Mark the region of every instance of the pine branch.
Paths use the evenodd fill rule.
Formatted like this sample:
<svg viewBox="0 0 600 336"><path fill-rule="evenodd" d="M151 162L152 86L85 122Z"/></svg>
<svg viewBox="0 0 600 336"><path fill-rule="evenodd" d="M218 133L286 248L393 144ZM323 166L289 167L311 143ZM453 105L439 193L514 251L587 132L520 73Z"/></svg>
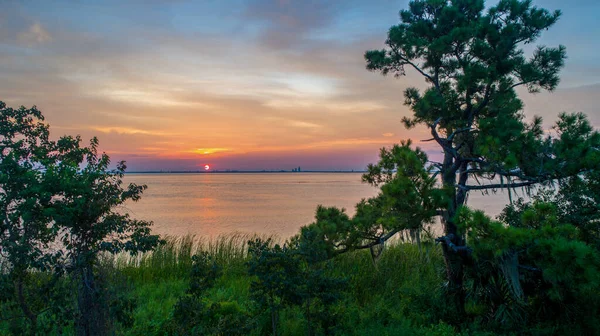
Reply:
<svg viewBox="0 0 600 336"><path fill-rule="evenodd" d="M470 185L458 186L462 189L467 190L465 191L476 190L501 189L514 188L525 187L540 183L542 181L530 181L515 183L508 184L504 183L500 184L478 185L479 186L474 185Z"/></svg>
<svg viewBox="0 0 600 336"><path fill-rule="evenodd" d="M443 236L435 239L436 243L440 243L444 244L447 248L454 252L459 254L468 256L472 254L473 250L470 247L466 246L461 246L457 245L452 242L452 239L454 239L454 235L452 234L447 235L449 236Z"/></svg>

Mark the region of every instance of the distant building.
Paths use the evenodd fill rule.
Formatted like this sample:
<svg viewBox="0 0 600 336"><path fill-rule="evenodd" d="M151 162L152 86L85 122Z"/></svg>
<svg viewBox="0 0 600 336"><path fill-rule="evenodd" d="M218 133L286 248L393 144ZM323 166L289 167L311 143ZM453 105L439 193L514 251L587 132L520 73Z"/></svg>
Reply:
<svg viewBox="0 0 600 336"><path fill-rule="evenodd" d="M300 172L301 171L301 167L300 166L297 168L297 172Z"/></svg>

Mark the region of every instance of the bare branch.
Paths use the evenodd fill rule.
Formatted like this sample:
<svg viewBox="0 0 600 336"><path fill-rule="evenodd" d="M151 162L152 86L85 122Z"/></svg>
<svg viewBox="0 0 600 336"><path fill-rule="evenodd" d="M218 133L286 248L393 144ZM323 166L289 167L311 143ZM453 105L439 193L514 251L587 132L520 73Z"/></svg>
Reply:
<svg viewBox="0 0 600 336"><path fill-rule="evenodd" d="M352 247L347 247L342 250L337 251L336 254L342 254L351 250L357 250L370 248L384 243L401 230L399 229L394 229L383 236L379 237L371 242L366 244Z"/></svg>
<svg viewBox="0 0 600 336"><path fill-rule="evenodd" d="M507 184L505 183L500 184L478 185L471 185L459 186L460 188L468 191L473 190L499 189L516 188L529 186L540 183L542 181L530 181L514 183Z"/></svg>
<svg viewBox="0 0 600 336"><path fill-rule="evenodd" d="M441 89L439 85L439 82L437 78L438 76L437 74L433 77L420 68L418 65L412 62L395 47L393 47L392 50L393 54L400 59L400 61L406 64L410 65L423 76L428 79L431 83L433 83L439 93L441 94Z"/></svg>
<svg viewBox="0 0 600 336"><path fill-rule="evenodd" d="M442 138L440 137L438 132L437 131L437 126L443 118L439 118L436 120L431 124L429 124L433 138L444 150L451 152L455 156L454 150L450 144L449 146L447 139Z"/></svg>
<svg viewBox="0 0 600 336"><path fill-rule="evenodd" d="M441 94L441 89L437 80L431 76L427 74L419 67L407 59L405 57L405 62L410 65L421 74L434 84L434 85L439 93Z"/></svg>
<svg viewBox="0 0 600 336"><path fill-rule="evenodd" d="M507 91L514 88L518 86L525 85L530 83L535 82L535 80L532 80L528 81L524 81L518 82L510 86L506 91Z"/></svg>

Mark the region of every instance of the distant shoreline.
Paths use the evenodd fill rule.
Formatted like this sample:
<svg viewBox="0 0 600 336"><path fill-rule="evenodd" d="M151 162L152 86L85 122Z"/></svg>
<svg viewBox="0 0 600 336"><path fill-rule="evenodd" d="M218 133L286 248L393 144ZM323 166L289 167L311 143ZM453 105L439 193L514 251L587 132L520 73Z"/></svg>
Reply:
<svg viewBox="0 0 600 336"><path fill-rule="evenodd" d="M368 171L348 171L344 170L336 171L332 171L310 170L298 172L286 170L277 170L269 171L271 170L251 171L234 170L220 171L216 170L212 171L202 171L197 171L136 171L126 172L126 174L238 174L242 173L245 174L268 173L288 173L292 174L315 173L365 173Z"/></svg>

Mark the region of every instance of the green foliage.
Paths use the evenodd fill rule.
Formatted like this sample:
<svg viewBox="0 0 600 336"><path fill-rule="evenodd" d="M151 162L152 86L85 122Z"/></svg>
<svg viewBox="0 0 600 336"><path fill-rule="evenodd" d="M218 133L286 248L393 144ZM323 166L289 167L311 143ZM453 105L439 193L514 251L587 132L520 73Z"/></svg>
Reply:
<svg viewBox="0 0 600 336"><path fill-rule="evenodd" d="M380 167L370 167L366 182L381 184L382 195L397 200L391 208L400 212L416 228L437 213L441 214L445 236L440 238L446 261L448 280L448 301L463 319L465 307L463 265L470 262L464 234L456 224L457 210L466 203L468 191L526 187L575 176L600 166L600 137L582 113L560 115L553 135L544 133L541 118L535 116L530 123L525 120L522 103L514 89L523 85L530 93L555 90L559 82L559 72L566 58L565 48L540 46L527 56L522 46L535 42L543 32L555 24L560 16L560 11L552 12L533 6L531 0L500 0L496 5L486 6L483 0L412 0L408 8L400 12L400 23L389 28L385 49L366 51L365 56L368 70L402 77L408 68L423 76L427 84L425 91L410 87L404 91L405 104L413 113L402 120L407 128L423 125L431 132L432 140L443 150L443 160L439 162L400 160L398 166L385 167L391 172L416 172L420 163L421 179L380 180ZM491 236L510 237L510 242L503 240L502 244L518 244L521 232L502 232L499 225L477 218L483 228L468 227L472 237ZM441 175L441 188L446 194L446 204L423 201L436 190L436 186L420 183L433 173ZM386 222L386 210L367 212L369 223ZM483 281L495 281L491 273L471 275ZM380 165L396 150L382 152ZM508 246L500 245L488 253L498 253ZM476 238L470 238L469 244L484 244ZM389 201L380 201L378 205L388 205ZM514 259L511 252L505 258Z"/></svg>
<svg viewBox="0 0 600 336"><path fill-rule="evenodd" d="M557 326L577 321L578 331L588 333L594 330L600 306L600 301L595 294L600 290L600 255L598 249L579 239L580 235L576 227L560 221L557 209L553 204L538 201L530 205L520 204L517 210L513 209L505 212L502 218L510 218L510 225L491 220L481 212L472 212L465 208L461 210L458 221L466 232L469 245L473 250L474 262L466 275L472 279L472 300L486 308L480 313L483 319L493 327L508 330L516 330L524 324L533 323ZM517 214L521 217L518 225L514 225Z"/></svg>
<svg viewBox="0 0 600 336"><path fill-rule="evenodd" d="M190 275L190 284L186 294L180 298L174 306L171 319L162 326L162 331L169 334L184 335L246 335L252 327L249 315L237 302L210 302L207 297L207 293L215 284L217 280L221 275L222 269L208 252L204 251L192 257L192 267Z"/></svg>
<svg viewBox="0 0 600 336"><path fill-rule="evenodd" d="M294 248L293 252L300 260L300 264L301 276L296 285L296 291L301 295L301 303L304 315L307 321L308 334L323 333L328 336L335 330L338 323L337 321L339 317L336 311L332 308L342 297L342 293L347 285L347 279L343 276L336 276L331 274L333 267L333 261L329 260L327 255L319 247L313 245L314 239L302 239L298 240L291 240L290 245Z"/></svg>
<svg viewBox="0 0 600 336"><path fill-rule="evenodd" d="M109 304L96 285L94 270L100 253L137 252L149 251L159 243L158 236L150 234L150 223L131 219L127 216L115 212L114 208L129 200L138 201L145 187L132 184L125 188L121 184L126 165L121 161L113 171L109 170L110 159L106 154L99 156L97 152L98 140L93 138L89 147L81 147L81 137L62 136L57 142L49 140L49 126L43 123L43 114L34 107L13 109L0 102L0 215L3 219L0 223L0 251L3 257L3 271L9 276L1 281L10 287L14 300L29 321L29 334L36 334L38 317L44 312L46 320L51 312L56 316L66 316L65 312L57 313L56 300L53 289L45 286L28 286L27 281L31 272L40 271L54 276L47 284L56 284L64 271L77 275L81 281L79 297L78 327L85 334L103 333L109 326ZM97 323L96 327L90 327L92 322Z"/></svg>
<svg viewBox="0 0 600 336"><path fill-rule="evenodd" d="M99 155L97 151L98 139L92 138L89 147L80 147L80 140L67 137L58 142L58 150L66 155L54 168L48 170L54 185L58 192L54 205L55 213L53 217L56 226L61 229L59 238L68 259L64 269L79 279L77 333L89 335L106 333L112 328L110 320L109 303L103 290L104 286L96 276L95 269L100 253L117 253L124 251L134 254L151 250L160 243L159 237L150 233L151 222L130 219L129 215L116 212L115 208L130 200L138 202L145 187L133 184L123 187L122 180L126 167L124 162L119 162L114 170L109 170L110 158L105 154Z"/></svg>
<svg viewBox="0 0 600 336"><path fill-rule="evenodd" d="M192 268L190 286L188 293L196 297L200 297L209 289L213 287L222 270L216 262L212 261L208 253L204 251L199 254L192 257Z"/></svg>
<svg viewBox="0 0 600 336"><path fill-rule="evenodd" d="M351 219L343 210L333 207L328 208L318 205L314 223L301 229L300 234L295 238L302 242L309 240L315 250L323 250L329 257L351 250L381 245L397 233L404 230L422 231L424 225L432 223L440 208L447 202L448 192L436 186L435 167L427 164L427 156L420 148L412 149L410 140L389 149L381 148L379 163L368 165L368 171L362 178L364 182L381 187L381 191L377 196L362 200L356 206L356 214Z"/></svg>
<svg viewBox="0 0 600 336"><path fill-rule="evenodd" d="M436 180L434 176L435 167L427 164L428 160L427 155L420 148L411 149L412 142L407 141L388 149L382 148L380 152L380 159L378 163L369 165L367 173L363 175L363 181L375 186L380 186L381 190L378 207L381 209L382 213L377 220L385 231L409 229L421 229L423 224L432 223L437 211L445 202L445 193L436 186ZM357 208L360 217L364 214L361 208ZM365 206L365 202L361 202L360 207Z"/></svg>
<svg viewBox="0 0 600 336"><path fill-rule="evenodd" d="M524 121L523 106L514 89L525 85L530 92L555 89L559 81L558 73L564 64L566 56L564 47L539 47L527 58L522 48L523 44L532 43L560 17L560 11L551 12L533 6L531 1L503 0L485 10L484 0L458 0L452 1L417 0L409 2L409 8L400 12L401 23L389 29L386 49L366 51L367 69L385 74L405 75L405 67L409 67L424 77L429 86L423 93L413 87L405 90L405 103L413 112L413 117L403 119L408 128L421 123L429 128L436 142L444 152L444 160L438 164L444 186L450 190L456 188L446 211L447 233L455 234L452 218L456 209L465 202L466 191L474 189L504 188L516 185L525 186L575 174L597 166L600 135L594 131L583 114L561 114L555 128L557 137L545 136L541 126L541 119L536 116L530 124ZM502 184L489 186L469 186L468 181L473 177L492 180L500 176Z"/></svg>
<svg viewBox="0 0 600 336"><path fill-rule="evenodd" d="M315 251L319 251L329 257L333 257L338 253L338 249L351 247L360 237L354 227L353 223L343 209L339 209L335 207L326 207L319 205L317 208L315 217L316 219L315 223L301 228L298 236L293 238L293 240L299 240L304 244L311 244L315 249Z"/></svg>
<svg viewBox="0 0 600 336"><path fill-rule="evenodd" d="M0 223L0 247L12 273L21 273L30 268L43 270L48 268L53 256L44 251L53 240L56 233L49 225L52 213L50 206L53 194L49 192L44 169L45 165L53 162L54 158L51 154L54 148L49 139L49 130L40 111L35 108L27 109L23 107L16 110L8 107L0 101L0 215L3 219Z"/></svg>
<svg viewBox="0 0 600 336"><path fill-rule="evenodd" d="M535 116L531 124L524 121L523 106L514 89L523 85L531 92L555 89L559 81L558 71L563 67L566 56L564 47L539 47L527 58L522 48L524 44L534 43L544 31L554 25L560 16L560 11L551 12L533 6L530 0L502 0L486 9L483 0L414 0L409 3L409 8L400 12L400 23L390 28L385 49L366 51L365 56L368 70L403 76L407 67L422 75L428 84L428 88L422 92L415 88L405 90L405 104L413 111L413 117L403 119L407 128L420 124L428 127L435 141L444 152L444 161L437 164L444 187L453 192L450 202L446 207L446 234L456 234L452 219L457 208L465 203L467 191L475 189L505 188L516 185L525 186L574 175L599 165L600 135L594 131L583 114L561 114L555 128L557 137L545 136L541 124L541 118ZM473 178L495 180L499 175L502 183L485 186L471 186L467 183ZM455 242L460 245L462 240L458 237Z"/></svg>
<svg viewBox="0 0 600 336"><path fill-rule="evenodd" d="M337 256L322 268L325 274L333 279L345 278L348 284L339 290L339 299L326 309L333 314L335 325L330 328L330 334L339 335L437 335L441 334L462 335L511 335L596 334L594 330L581 328L593 324L593 319L586 323L562 321L552 324L539 322L544 320L530 314L526 323L516 326L512 333L501 328L492 329L484 320L488 306L468 299L467 310L472 318L459 327L449 325L446 321L447 308L444 304L443 275L443 261L440 249L424 243L425 252L419 252L418 245L403 243L390 243L375 267L368 251L354 251ZM210 270L219 255L234 255L229 252L208 248L226 244L195 239L192 248L178 246L193 240L181 238L160 247L163 251L156 255L157 260L152 261L152 253L146 254L143 262L127 255L111 256L99 263L100 274L108 274L106 281L111 303L124 299L121 308L113 307L111 314L122 308L125 321L115 324L115 333L119 335L191 335L191 330L176 329L180 325L174 322L175 308L178 303L189 299L193 254L207 252L212 260L205 269ZM240 334L261 335L270 333L270 320L264 321L256 307L250 292L250 284L258 279L247 275L245 264L249 259L237 253L233 258L218 264L221 271L214 284L203 293L201 306L192 306L189 300L181 308L182 318L196 317L198 334L219 334L219 330L246 330ZM279 329L283 335L306 335L308 328L305 307L298 305L282 307L279 316ZM74 334L72 322L60 328L47 312L39 316L39 330L46 335ZM22 320L0 321L0 334L21 335L25 325ZM314 335L326 334L320 321L312 320ZM72 284L64 282L58 287L65 288L69 294ZM67 299L62 307L74 309L73 302ZM12 322L15 331L11 332L7 329ZM238 238L218 238L230 242ZM246 249L245 243L235 249ZM182 251L190 251L186 259ZM8 314L8 310L0 309L0 313ZM128 306L128 302L134 302L135 306ZM212 308L216 304L222 306Z"/></svg>
<svg viewBox="0 0 600 336"><path fill-rule="evenodd" d="M257 281L253 282L250 289L253 299L261 310L266 311L270 314L271 320L271 330L274 335L278 335L279 313L281 309L287 305L296 304L300 302L301 298L300 294L296 291L298 282L301 280L300 260L294 256L289 247L285 245L283 247L277 244L271 247L271 240L262 241L258 239L253 241L248 242L248 249L251 257L248 263L248 271L249 275L257 277Z"/></svg>
<svg viewBox="0 0 600 336"><path fill-rule="evenodd" d="M94 137L87 148L79 148L79 142L72 148L65 149L73 151L78 150L84 154L73 160L63 160L58 167L55 176L55 183L61 191L60 199L56 201L56 213L54 217L57 224L66 231L60 236L68 256L73 262L72 267L87 267L92 266L100 252L117 253L123 251L134 253L149 251L159 244L159 236L150 234L150 222L131 219L128 214L116 213L115 208L122 205L127 201L138 201L147 186L133 184L123 187L122 181L126 168L125 162L119 162L114 170L109 170L110 158L105 154L99 155L97 151L98 141Z"/></svg>
<svg viewBox="0 0 600 336"><path fill-rule="evenodd" d="M600 251L600 172L596 170L591 170L582 175L574 176L560 182L559 190L555 197L551 198L558 208L558 220L565 223L568 223L578 228L578 233L581 240L593 246Z"/></svg>
<svg viewBox="0 0 600 336"><path fill-rule="evenodd" d="M559 82L558 72L563 65L565 54L564 47L553 48L539 47L529 59L525 58L524 53L519 47L524 43L533 43L547 29L555 23L560 15L558 11L552 13L532 6L531 1L503 0L485 11L484 0L460 0L456 1L418 0L409 2L409 8L400 12L401 23L390 28L386 42L388 49L366 51L367 69L397 76L404 75L407 66L421 73L432 86L421 95L417 89L408 89L405 94L407 103L415 113L414 118L405 119L408 126L418 123L432 123L441 117L440 126L450 134L454 130L464 127L466 119L473 118L483 120L490 117L499 120L498 113L512 117L521 107L512 88L520 84L526 85L531 93L542 89L553 90Z"/></svg>
<svg viewBox="0 0 600 336"><path fill-rule="evenodd" d="M251 283L250 290L251 296L256 303L260 312L269 312L271 320L271 330L274 335L279 335L280 311L287 307L300 306L307 324L305 328L310 335L318 331L329 335L335 327L335 314L330 307L337 302L346 283L344 279L337 277L332 277L329 272L331 264L326 262L328 255L318 246L313 245L314 239L294 239L282 246L278 244L272 245L270 240L254 240L248 242L250 258L248 262L248 273L257 279Z"/></svg>
<svg viewBox="0 0 600 336"><path fill-rule="evenodd" d="M73 138L64 137L57 141L50 141L49 136L49 127L44 122L43 114L34 107L30 109L23 107L13 110L0 101L0 215L3 219L0 223L0 251L3 259L2 282L7 295L0 300L3 307L9 314L3 318L9 318L18 331L19 320L16 316L25 316L28 321L27 333L32 334L43 331L38 329L38 320L53 321L60 327L67 325L68 316L74 313L67 308L66 300L68 291L61 287L60 273L54 272L61 261L61 251L53 248L61 228L54 220L58 210L57 200L60 196L60 190L56 185L54 175L60 163L79 154L65 150L73 144ZM43 276L34 276L31 272L42 272Z"/></svg>

